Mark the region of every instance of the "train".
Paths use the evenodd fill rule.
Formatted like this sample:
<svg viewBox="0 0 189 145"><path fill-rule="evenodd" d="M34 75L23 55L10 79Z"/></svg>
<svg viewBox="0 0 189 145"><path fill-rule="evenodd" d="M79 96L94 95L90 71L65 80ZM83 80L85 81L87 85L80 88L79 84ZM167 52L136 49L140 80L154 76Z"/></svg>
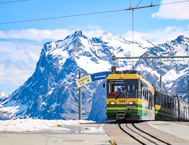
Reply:
<svg viewBox="0 0 189 145"><path fill-rule="evenodd" d="M153 85L142 76L140 71L134 70L126 70L124 71L116 71L112 74L109 74L106 80L106 116L107 116L106 120L109 121L115 120L116 121L146 121L150 120L171 121L189 121L189 103L182 99L177 96L179 95L169 93L161 88Z"/></svg>

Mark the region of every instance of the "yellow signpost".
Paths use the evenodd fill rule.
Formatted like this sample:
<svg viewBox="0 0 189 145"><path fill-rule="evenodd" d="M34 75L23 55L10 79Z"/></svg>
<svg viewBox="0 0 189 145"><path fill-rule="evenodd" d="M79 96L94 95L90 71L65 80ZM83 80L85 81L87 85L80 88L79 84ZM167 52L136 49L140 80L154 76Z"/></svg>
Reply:
<svg viewBox="0 0 189 145"><path fill-rule="evenodd" d="M87 76L81 78L76 81L77 87L79 88L87 84L92 82L91 75L87 75Z"/></svg>

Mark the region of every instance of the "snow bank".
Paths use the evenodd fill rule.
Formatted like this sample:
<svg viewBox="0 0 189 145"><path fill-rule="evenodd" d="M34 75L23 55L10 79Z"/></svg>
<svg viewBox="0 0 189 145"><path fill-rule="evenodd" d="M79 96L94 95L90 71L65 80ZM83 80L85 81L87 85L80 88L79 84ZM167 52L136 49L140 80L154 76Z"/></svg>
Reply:
<svg viewBox="0 0 189 145"><path fill-rule="evenodd" d="M26 119L22 119L12 120L0 121L0 131L3 132L27 132L44 131L68 131L70 130L65 127L67 126L74 126L79 125L83 123L94 123L93 121L77 120L45 120L33 119L30 118Z"/></svg>

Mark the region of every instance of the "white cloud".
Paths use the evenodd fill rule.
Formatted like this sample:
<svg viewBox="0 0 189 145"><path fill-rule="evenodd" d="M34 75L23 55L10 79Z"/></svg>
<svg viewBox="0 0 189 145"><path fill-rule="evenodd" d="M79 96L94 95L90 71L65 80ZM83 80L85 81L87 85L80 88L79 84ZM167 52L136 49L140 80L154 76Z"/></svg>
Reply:
<svg viewBox="0 0 189 145"><path fill-rule="evenodd" d="M49 30L45 30L29 29L24 29L22 30L11 30L7 32L5 31L0 31L0 38L7 38L22 39L26 39L30 40L41 41L45 39L54 39L56 40L63 39L68 35L73 32L67 29L63 29Z"/></svg>
<svg viewBox="0 0 189 145"><path fill-rule="evenodd" d="M36 64L39 58L42 47L33 45L28 45L16 43L8 42L0 42L0 88L4 91L10 91L18 88L18 85L22 85L27 79L27 78L31 76L35 69ZM0 38L23 39L33 40L38 41L46 41L46 39L57 40L64 39L68 35L69 35L75 31L70 30L66 29L46 30L27 29L22 30L16 30L4 31L0 31ZM154 42L159 43L163 43L170 40L175 39L179 35L186 33L182 28L173 26L169 26L165 28L153 31L145 32L135 32L135 38L136 40L141 37L143 37ZM80 28L86 36L90 38L93 37L97 37L101 35L104 31L97 26L87 25L86 27ZM129 31L121 37L126 37L132 39L132 33L133 32Z"/></svg>
<svg viewBox="0 0 189 145"><path fill-rule="evenodd" d="M41 41L46 39L55 40L62 40L67 36L74 32L75 30L64 29L46 30L28 29L24 29L22 30L16 30L4 31L0 31L0 38L13 39L25 39L38 41L42 42ZM82 29L80 30L84 29L83 31L86 36L89 37L99 36L103 32L98 26L88 25L87 26L87 27L80 28ZM72 27L74 27L73 25Z"/></svg>
<svg viewBox="0 0 189 145"><path fill-rule="evenodd" d="M39 58L40 53L43 46L28 45L20 43L15 43L7 41L0 41L0 90L5 91L11 91L17 88L21 85L31 76L35 69L36 64ZM53 40L51 41L58 40L62 40L67 36L74 32L76 29L72 30L66 29L46 30L28 29L24 29L22 30L21 30L0 31L0 38L7 39L18 39L33 41L45 42L46 41ZM86 36L90 38L93 37L97 37L103 33L103 29L102 31L98 26L90 25L85 26L87 27L80 28ZM73 27L79 29L79 27L75 26L71 26Z"/></svg>
<svg viewBox="0 0 189 145"><path fill-rule="evenodd" d="M180 35L184 35L182 34L186 33L182 28L173 26L167 26L167 27L163 29L159 29L154 31L144 32L146 33L142 32L134 32L135 39L137 40L141 38L142 37L146 39L150 40L155 43L166 43L164 42L169 41L175 39ZM132 40L132 31L129 31L127 32L122 36L125 37L130 40Z"/></svg>
<svg viewBox="0 0 189 145"><path fill-rule="evenodd" d="M160 18L165 19L169 19L184 20L188 20L189 18L189 2L181 2L183 3L178 3L166 5L161 5L158 12L152 14L152 17ZM164 4L169 3L178 2L178 0L162 0L162 2L160 3Z"/></svg>

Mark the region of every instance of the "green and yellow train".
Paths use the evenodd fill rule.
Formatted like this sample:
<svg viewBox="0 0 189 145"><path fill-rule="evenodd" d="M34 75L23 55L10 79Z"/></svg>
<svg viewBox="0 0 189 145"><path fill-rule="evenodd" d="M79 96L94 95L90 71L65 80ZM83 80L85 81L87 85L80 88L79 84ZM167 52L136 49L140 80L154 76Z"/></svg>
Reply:
<svg viewBox="0 0 189 145"><path fill-rule="evenodd" d="M160 88L154 86L149 82L144 79L139 71L131 70L126 71L118 71L117 70L115 74L111 74L106 78L107 82L107 104L106 108L107 120L118 120L133 121L156 120L167 120L171 121L184 120L189 120L189 104L181 99L178 98L178 96L169 93Z"/></svg>

